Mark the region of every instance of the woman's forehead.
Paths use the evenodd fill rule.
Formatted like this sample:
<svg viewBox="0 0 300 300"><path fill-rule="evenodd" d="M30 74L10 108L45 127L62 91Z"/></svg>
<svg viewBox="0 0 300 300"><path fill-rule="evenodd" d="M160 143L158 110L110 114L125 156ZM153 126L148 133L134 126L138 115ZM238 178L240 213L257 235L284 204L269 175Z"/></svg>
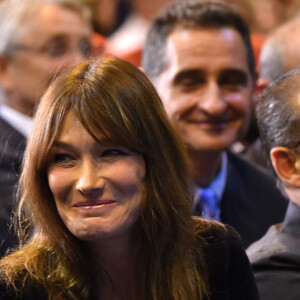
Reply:
<svg viewBox="0 0 300 300"><path fill-rule="evenodd" d="M93 123L89 122L90 127L84 126L80 119L74 111L70 110L64 117L57 134L54 140L54 144L60 141L76 136L79 140L83 134L87 134L95 141L103 146L120 146L120 144L123 144L122 140L119 135L115 136L110 132L106 129L102 128L101 130L100 118L98 120L98 124Z"/></svg>

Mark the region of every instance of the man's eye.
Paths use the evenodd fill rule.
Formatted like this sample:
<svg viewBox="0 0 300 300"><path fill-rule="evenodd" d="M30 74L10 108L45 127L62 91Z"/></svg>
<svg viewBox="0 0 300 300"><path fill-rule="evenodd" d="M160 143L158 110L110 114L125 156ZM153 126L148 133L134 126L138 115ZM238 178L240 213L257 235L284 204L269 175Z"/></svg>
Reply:
<svg viewBox="0 0 300 300"><path fill-rule="evenodd" d="M202 78L197 77L193 78L189 77L190 78L185 78L181 80L178 86L183 92L192 92L197 89L202 87L205 82L206 81Z"/></svg>
<svg viewBox="0 0 300 300"><path fill-rule="evenodd" d="M51 57L56 58L54 57L59 57L65 55L67 51L67 45L64 43L54 43L47 45L44 49L44 51Z"/></svg>
<svg viewBox="0 0 300 300"><path fill-rule="evenodd" d="M173 82L174 86L176 86L181 89L185 91L186 89L187 91L191 90L191 91L197 88L202 86L206 82L207 78L206 79L206 74L200 70L188 70L180 73L176 75Z"/></svg>
<svg viewBox="0 0 300 300"><path fill-rule="evenodd" d="M199 82L200 81L196 79L198 78L186 78L182 80L181 83L184 86L189 87L197 85Z"/></svg>
<svg viewBox="0 0 300 300"><path fill-rule="evenodd" d="M82 54L87 58L89 58L91 56L92 50L92 46L90 41L86 40L82 40L79 44L79 48Z"/></svg>
<svg viewBox="0 0 300 300"><path fill-rule="evenodd" d="M247 86L248 82L248 79L246 74L242 72L238 71L233 71L229 72L226 72L220 76L219 80L219 84L225 86L239 87L243 87Z"/></svg>

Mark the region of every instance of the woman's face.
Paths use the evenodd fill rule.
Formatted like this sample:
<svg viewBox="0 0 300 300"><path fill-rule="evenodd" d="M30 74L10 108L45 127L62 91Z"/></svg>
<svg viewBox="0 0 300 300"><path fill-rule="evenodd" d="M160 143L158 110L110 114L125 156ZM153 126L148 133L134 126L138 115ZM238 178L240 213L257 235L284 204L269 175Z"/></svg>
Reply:
<svg viewBox="0 0 300 300"><path fill-rule="evenodd" d="M141 213L145 170L145 164L142 156L118 145L113 145L103 137L98 143L90 136L73 113L69 112L65 120L60 133L56 139L51 152L51 160L48 167L48 182L54 197L58 212L66 227L79 239L91 242L100 242L106 239L119 239L128 236Z"/></svg>

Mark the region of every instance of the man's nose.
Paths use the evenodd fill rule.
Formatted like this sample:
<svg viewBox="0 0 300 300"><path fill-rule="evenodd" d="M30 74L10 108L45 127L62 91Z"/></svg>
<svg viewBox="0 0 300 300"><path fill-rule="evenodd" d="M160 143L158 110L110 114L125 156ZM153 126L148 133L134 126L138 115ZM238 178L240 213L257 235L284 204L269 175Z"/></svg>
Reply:
<svg viewBox="0 0 300 300"><path fill-rule="evenodd" d="M67 66L79 63L89 58L85 56L80 49L76 48L75 48L66 55L65 61L65 65Z"/></svg>
<svg viewBox="0 0 300 300"><path fill-rule="evenodd" d="M80 191L83 195L88 195L92 194L97 191L100 192L103 190L104 184L104 180L102 176L101 177L101 172L93 162L84 162L81 167L78 171L78 175L76 185L76 190Z"/></svg>
<svg viewBox="0 0 300 300"><path fill-rule="evenodd" d="M225 99L223 98L221 89L217 82L209 82L208 84L205 92L199 103L200 108L210 115L221 115L225 111L227 107L227 103Z"/></svg>

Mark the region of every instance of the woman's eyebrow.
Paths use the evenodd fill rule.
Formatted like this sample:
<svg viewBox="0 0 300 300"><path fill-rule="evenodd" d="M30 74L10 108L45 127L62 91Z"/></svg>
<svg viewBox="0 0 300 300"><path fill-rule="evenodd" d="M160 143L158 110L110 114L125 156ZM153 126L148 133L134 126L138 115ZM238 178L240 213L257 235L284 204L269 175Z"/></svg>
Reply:
<svg viewBox="0 0 300 300"><path fill-rule="evenodd" d="M51 147L59 148L68 149L72 150L73 148L73 146L65 142L61 141L54 141L53 146Z"/></svg>
<svg viewBox="0 0 300 300"><path fill-rule="evenodd" d="M121 146L120 143L118 143L114 140L108 137L99 137L101 138L97 138L97 143L102 146L105 147L117 146Z"/></svg>

